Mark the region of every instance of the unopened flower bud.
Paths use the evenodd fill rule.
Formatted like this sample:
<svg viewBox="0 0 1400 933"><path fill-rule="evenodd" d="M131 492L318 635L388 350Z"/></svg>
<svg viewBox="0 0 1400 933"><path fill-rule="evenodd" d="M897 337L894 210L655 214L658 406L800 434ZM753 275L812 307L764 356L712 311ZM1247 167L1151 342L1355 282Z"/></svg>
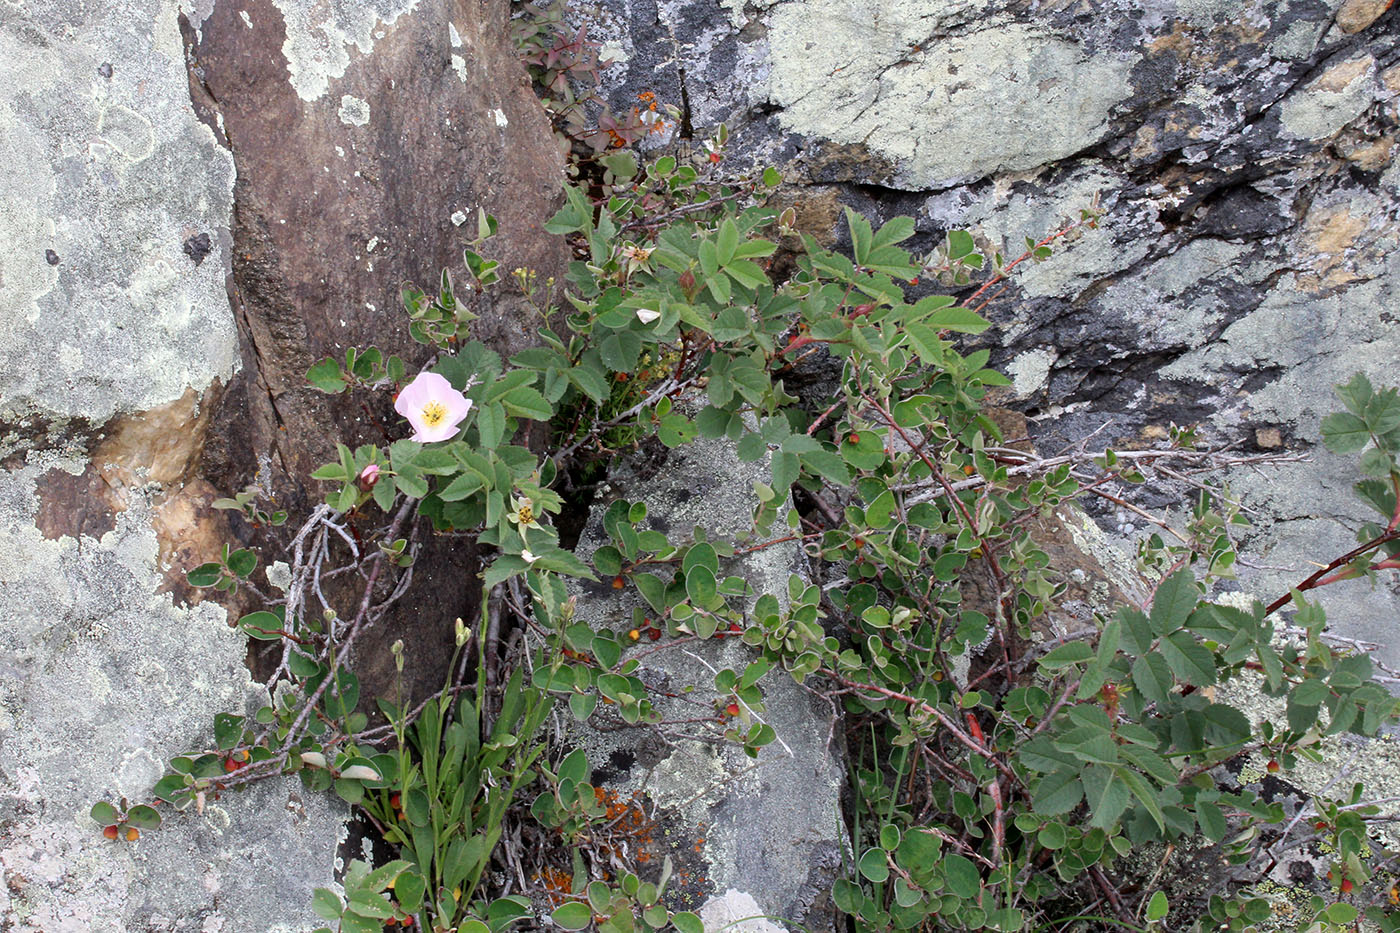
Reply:
<svg viewBox="0 0 1400 933"><path fill-rule="evenodd" d="M357 484L361 490L367 492L372 489L379 480L380 468L378 464L374 463L369 463L361 472L358 477Z"/></svg>
<svg viewBox="0 0 1400 933"><path fill-rule="evenodd" d="M455 619L455 643L458 648L462 647L470 636L470 631L464 624L462 619L459 617Z"/></svg>

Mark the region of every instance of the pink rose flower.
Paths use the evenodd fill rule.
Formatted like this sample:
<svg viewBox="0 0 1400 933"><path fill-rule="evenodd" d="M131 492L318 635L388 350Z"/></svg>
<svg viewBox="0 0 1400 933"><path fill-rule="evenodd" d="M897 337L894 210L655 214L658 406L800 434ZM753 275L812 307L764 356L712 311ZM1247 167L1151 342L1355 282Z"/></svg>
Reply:
<svg viewBox="0 0 1400 933"><path fill-rule="evenodd" d="M401 391L395 402L395 410L409 421L414 430L411 441L425 443L447 440L455 435L461 422L467 417L472 403L452 387L448 380L441 375L425 371L421 373Z"/></svg>

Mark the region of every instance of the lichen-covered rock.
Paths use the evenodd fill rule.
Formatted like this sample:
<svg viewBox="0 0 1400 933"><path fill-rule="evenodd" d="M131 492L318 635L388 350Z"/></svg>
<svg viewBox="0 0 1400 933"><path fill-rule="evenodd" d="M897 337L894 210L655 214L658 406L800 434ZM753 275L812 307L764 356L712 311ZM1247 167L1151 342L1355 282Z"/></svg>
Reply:
<svg viewBox="0 0 1400 933"><path fill-rule="evenodd" d="M47 0L0 6L0 614L0 926L20 932L311 930L310 891L333 881L345 807L277 780L206 803L202 813L166 814L166 825L130 843L108 841L86 813L96 800L145 802L169 757L209 745L213 714L266 702L245 667L246 639L183 584L184 572L250 529L209 507L257 476L294 513L317 497L306 476L346 427L377 443L393 432L387 397L327 403L304 388L306 366L353 343L427 356L407 339L397 295L404 280L432 285L444 266L457 270L479 206L500 217L503 235L492 251L507 264L558 275L565 248L539 231L557 196L561 157L506 36L506 5L272 2L136 0L118 5ZM468 612L440 588L429 601L412 594L384 631L390 641L418 622L412 655L435 685L433 622ZM482 335L503 351L521 345L532 322L509 297L490 307L475 302ZM425 553L419 571L467 580L472 554Z"/></svg>
<svg viewBox="0 0 1400 933"><path fill-rule="evenodd" d="M311 888L331 882L345 807L329 795L306 793L296 780L276 780L210 801L202 813L163 811L164 825L133 842L107 841L87 812L96 801L145 803L171 756L208 747L215 712L249 712L268 701L243 665L245 639L212 604L179 609L161 589L162 575L148 501L135 501L100 538L86 535L47 540L34 524L35 480L47 470L82 469L79 461L47 459L0 475L0 637L0 807L0 922L17 933L125 933L146 930L306 930L316 923L309 902Z"/></svg>
<svg viewBox="0 0 1400 933"><path fill-rule="evenodd" d="M701 719L738 722L749 715L731 716L715 687L714 674L726 667L741 673L758 655L733 637L698 642L641 643L637 676L650 687L651 699L670 726L627 728L602 705L589 723L574 730L595 769L593 779L611 801L640 802L652 821L639 847L654 864L669 855L677 869L669 892L674 906L732 920L759 913L823 931L836 928L828 891L840 871L845 843L839 807L843 773L835 706L800 686L779 668L762 680L764 709L756 718L771 725L778 738L750 760L733 744L706 738ZM613 472L578 547L585 557L607 541L601 517L615 498L648 502L648 525L684 541L697 525L713 537L731 536L750 528L757 499L752 483L767 479L766 464L739 462L732 444L722 440L700 440L666 453L662 465L632 462ZM757 594L772 593L786 606L789 576L802 570L802 551L791 541L747 553L720 568L745 579ZM579 587L578 618L597 629L630 630L634 606L645 606L634 589L616 590L607 582ZM759 910L743 912L745 905L757 903Z"/></svg>
<svg viewBox="0 0 1400 933"><path fill-rule="evenodd" d="M789 198L832 197L876 215L914 214L921 236L913 245L929 250L949 228L968 227L1011 259L1094 203L1106 211L1100 223L1057 242L1053 259L1021 266L1005 296L985 308L995 325L981 339L1014 380L1014 404L1029 415L1038 446L1047 453L1099 431L1098 442L1127 446L1165 437L1169 424L1206 424L1210 437L1283 452L1313 450L1320 417L1334 407L1331 386L1362 369L1379 384L1394 384L1400 327L1394 312L1400 176L1392 166L1400 88L1399 47L1385 3L1334 0L1012 5L970 0L866 4L858 0L797 0L725 5L726 16L703 15L700 5L631 0L577 0L595 35L617 51L619 64L604 73L616 108L649 87L685 109L671 144L706 135L722 120L732 129L731 160L776 162L797 189ZM1271 597L1350 545L1353 529L1367 516L1349 490L1355 467L1320 451L1317 460L1228 477L1246 496L1257 531L1245 542L1284 570L1251 572L1248 584ZM1339 631L1386 642L1385 661L1400 661L1394 592L1356 582L1327 590ZM1130 516L1098 513L1119 531L1142 533ZM1154 504L1175 505L1184 491L1156 490Z"/></svg>
<svg viewBox="0 0 1400 933"><path fill-rule="evenodd" d="M212 715L261 701L244 663L245 642L215 606L176 607L166 583L210 552L207 490L194 477L213 398L238 365L237 336L226 293L234 164L191 108L176 2L141 0L117 7L66 2L6 6L0 16L0 474L0 758L0 925L17 932L311 929L309 890L331 881L344 807L281 780L209 803L202 814L165 812L165 826L132 842L107 841L87 811L98 800L146 802L169 757L208 745Z"/></svg>
<svg viewBox="0 0 1400 933"><path fill-rule="evenodd" d="M144 0L121 14L74 1L8 6L0 15L0 335L0 426L30 437L55 418L99 424L116 414L151 408L231 375L236 361L236 337L223 283L229 257L226 230L233 180L233 163L190 109L175 3ZM197 259L185 247L202 236L205 244Z"/></svg>

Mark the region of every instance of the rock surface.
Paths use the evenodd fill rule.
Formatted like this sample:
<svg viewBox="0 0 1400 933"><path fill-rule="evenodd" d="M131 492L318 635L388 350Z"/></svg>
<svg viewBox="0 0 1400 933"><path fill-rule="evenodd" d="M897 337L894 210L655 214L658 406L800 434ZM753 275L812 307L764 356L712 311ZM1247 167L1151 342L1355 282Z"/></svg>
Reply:
<svg viewBox="0 0 1400 933"><path fill-rule="evenodd" d="M663 651L647 651L645 639L635 651L642 663L634 675L654 689L656 709L672 725L627 727L603 705L576 733L595 769L593 782L614 800L639 801L656 826L643 847L653 865L669 855L678 869L668 892L674 907L699 911L715 931L731 920L762 915L821 932L837 928L828 893L842 865L844 841L840 802L844 774L835 707L775 669L762 681L764 710L753 717L772 726L778 737L753 759L706 727L726 715L713 676L726 667L740 674L758 653L733 638L679 643ZM648 503L647 525L680 543L698 526L713 540L749 531L758 501L752 483L769 479L766 463L740 462L731 442L698 440L667 453L662 465L633 462L613 471L578 545L583 557L608 541L601 517L617 498ZM805 559L795 542L785 542L721 564L721 573L742 576L758 594L773 593L785 607L789 575L800 572ZM635 589L616 590L607 582L579 586L578 620L622 633L633 627L633 608L646 606ZM768 923L742 928L767 933L777 927ZM730 721L750 721L748 710Z"/></svg>
<svg viewBox="0 0 1400 933"><path fill-rule="evenodd" d="M443 268L464 279L462 248L477 235L478 208L499 218L501 235L486 250L509 270L522 266L561 281L567 251L562 241L541 232L559 197L563 158L507 36L507 4L379 2L328 5L297 0L219 3L190 17L186 27L195 108L230 147L238 172L230 292L242 339L243 367L214 418L203 474L222 490L236 491L255 480L295 515L305 515L325 490L308 475L335 456L335 443L384 445L407 434L385 391L326 396L306 384L307 367L324 356L343 358L346 347L373 347L403 356L413 374L432 354L409 338L399 290L408 281L433 291ZM455 541L427 541L415 571L433 588L411 590L362 646L358 669L368 697L389 689L397 676L386 646L404 637L414 660L410 688L420 698L443 683L455 618L476 615L475 554ZM489 299L464 292L459 297L478 316L472 334L505 353L520 348L541 321L508 286Z"/></svg>
<svg viewBox="0 0 1400 933"><path fill-rule="evenodd" d="M213 714L265 703L245 665L246 641L211 602L193 605L182 572L251 533L209 505L257 478L293 511L317 498L306 477L336 438L381 442L394 428L387 397L326 400L303 388L308 364L357 342L404 354L415 368L427 355L407 340L397 293L404 280L433 285L442 267L458 268L479 205L501 218L503 235L493 252L507 264L558 275L564 247L538 233L557 196L561 157L507 39L505 4L344 3L141 0L117 5L47 0L0 5L0 556L0 671L0 926L17 932L311 930L311 889L333 882L345 810L332 796L302 793L300 782L273 781L179 816L133 843L108 842L86 813L96 800L144 802L170 756L209 745ZM420 669L436 658L431 625L465 612L464 583L453 598L410 599L385 634L418 622ZM503 351L519 345L531 320L509 299L475 307L483 336ZM428 551L421 566L466 580L472 557Z"/></svg>
<svg viewBox="0 0 1400 933"><path fill-rule="evenodd" d="M402 335L397 287L457 266L478 205L501 218L506 262L556 276L568 256L536 230L551 211L561 163L507 40L504 1L131 0L122 4L0 2L0 466L0 670L0 918L15 931L309 929L309 888L329 881L342 813L326 799L271 783L121 847L104 841L85 813L94 799L141 795L168 756L204 742L211 714L255 699L240 640L211 605L182 606L179 572L250 529L210 517L209 501L258 478L295 511L318 496L305 480L334 433L353 444L398 436L385 398L315 396L301 382L311 361L366 342L426 360ZM1023 271L985 336L1045 454L1097 432L1116 446L1159 439L1170 422L1199 424L1246 449L1310 453L1312 460L1229 477L1253 511L1251 591L1270 596L1349 544L1364 513L1349 491L1355 468L1314 445L1334 385L1360 368L1381 384L1397 379L1400 173L1393 165L1400 95L1400 46L1387 0L1162 0L1148 4L821 0L580 0L575 9L617 55L606 90L623 111L646 89L684 111L674 135L647 144L687 146L725 120L734 131L731 160L779 163L814 235L840 240L838 201L884 216L914 213L925 250L950 227L970 225L1013 253L1097 197L1107 216L1048 262ZM791 712L790 758L771 746L754 772L680 743L644 778L685 824L714 823L702 847L712 916L737 916L748 904L816 926L838 825L823 710L774 689L769 708ZM1396 584L1332 586L1325 594L1334 630L1383 644L1381 660L1400 665ZM472 604L467 585L408 598L381 638L412 634L425 660ZM808 859L774 881L754 881L763 827L799 825ZM506 299L484 312L481 334L503 350L517 345L530 318ZM763 813L775 775L813 792L795 816ZM681 761L723 784L724 802L681 792ZM428 551L421 572L465 578L473 557ZM1144 531L1131 514L1097 513L1101 525L1129 538ZM731 529L747 522L747 504L703 517ZM797 562L772 551L775 590ZM1181 490L1155 489L1153 509L1179 505ZM589 610L616 625L610 590ZM661 666L656 676L698 675L702 665ZM634 764L619 785L641 787L643 767ZM663 484L638 476L634 497ZM669 487L693 482L676 466Z"/></svg>
<svg viewBox="0 0 1400 933"><path fill-rule="evenodd" d="M1039 448L1049 454L1109 424L1101 440L1124 447L1163 437L1169 424L1206 424L1210 437L1256 451L1308 452L1315 460L1228 477L1254 510L1249 546L1261 564L1285 569L1254 572L1247 585L1271 597L1353 543L1353 529L1369 517L1350 491L1355 461L1333 458L1317 445L1319 419L1337 406L1331 387L1361 369L1379 384L1394 383L1400 324L1393 310L1399 258L1400 175L1394 167L1400 48L1386 2L1242 0L1140 4L1005 4L975 0L865 5L857 0L788 0L724 5L719 17L699 5L637 0L579 0L574 9L619 61L604 74L613 107L626 107L646 88L685 109L672 137L651 144L683 146L727 122L735 163L768 162L783 168L799 203L829 196L876 215L914 214L927 251L952 227L970 227L1015 258L1026 238L1047 236L1095 200L1108 211L1098 229L1079 232L1046 263L1021 270L1008 294L987 309L995 325L983 339L1015 383L1014 403L1030 417ZM1400 664L1396 586L1353 583L1326 591L1337 632L1384 643L1381 660ZM1145 531L1129 514L1099 513L1105 525L1132 536ZM1183 490L1156 490L1153 507L1179 505Z"/></svg>

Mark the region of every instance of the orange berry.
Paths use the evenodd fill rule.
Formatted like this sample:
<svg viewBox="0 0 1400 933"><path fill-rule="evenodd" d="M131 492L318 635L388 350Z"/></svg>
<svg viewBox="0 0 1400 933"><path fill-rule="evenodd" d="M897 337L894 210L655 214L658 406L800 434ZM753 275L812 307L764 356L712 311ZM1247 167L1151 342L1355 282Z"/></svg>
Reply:
<svg viewBox="0 0 1400 933"><path fill-rule="evenodd" d="M858 444L860 441L860 435L856 433L852 433L848 436L847 440L849 444Z"/></svg>
<svg viewBox="0 0 1400 933"><path fill-rule="evenodd" d="M725 711L728 716L733 717L739 716L740 708L737 703L731 702L726 706Z"/></svg>
<svg viewBox="0 0 1400 933"><path fill-rule="evenodd" d="M974 465L968 464L963 467L962 469L965 475L971 476L975 471Z"/></svg>
<svg viewBox="0 0 1400 933"><path fill-rule="evenodd" d="M126 841L133 842L139 838L139 832L134 828L130 827L126 830L125 837Z"/></svg>
<svg viewBox="0 0 1400 933"><path fill-rule="evenodd" d="M390 795L389 802L391 807L396 810L401 809L401 795L397 792Z"/></svg>
<svg viewBox="0 0 1400 933"><path fill-rule="evenodd" d="M1320 830L1324 830L1328 828L1328 824L1324 821L1317 821L1314 825L1316 829Z"/></svg>
<svg viewBox="0 0 1400 933"><path fill-rule="evenodd" d="M1275 759L1271 759L1267 764L1266 768L1269 773L1278 773L1281 769L1280 763Z"/></svg>
<svg viewBox="0 0 1400 933"><path fill-rule="evenodd" d="M625 585L625 578L621 575L617 575L612 582L612 587L615 589L622 589Z"/></svg>
<svg viewBox="0 0 1400 933"><path fill-rule="evenodd" d="M646 631L649 639L654 641L660 639L662 632L656 628L651 628Z"/></svg>
<svg viewBox="0 0 1400 933"><path fill-rule="evenodd" d="M638 629L632 629L627 634L627 636L631 641L635 642L640 640L641 634Z"/></svg>
<svg viewBox="0 0 1400 933"><path fill-rule="evenodd" d="M223 763L223 767L226 773L230 773L235 771L242 767L242 765L232 757L226 757Z"/></svg>
<svg viewBox="0 0 1400 933"><path fill-rule="evenodd" d="M708 157L710 162L717 163L721 162L723 157L720 153L716 152L710 152Z"/></svg>
<svg viewBox="0 0 1400 933"><path fill-rule="evenodd" d="M110 825L104 828L103 833L104 837L110 840L116 840L118 837L118 827L115 825Z"/></svg>
<svg viewBox="0 0 1400 933"><path fill-rule="evenodd" d="M1341 893L1346 894L1352 891L1354 886L1352 881L1349 879L1344 879L1340 885L1340 889Z"/></svg>

